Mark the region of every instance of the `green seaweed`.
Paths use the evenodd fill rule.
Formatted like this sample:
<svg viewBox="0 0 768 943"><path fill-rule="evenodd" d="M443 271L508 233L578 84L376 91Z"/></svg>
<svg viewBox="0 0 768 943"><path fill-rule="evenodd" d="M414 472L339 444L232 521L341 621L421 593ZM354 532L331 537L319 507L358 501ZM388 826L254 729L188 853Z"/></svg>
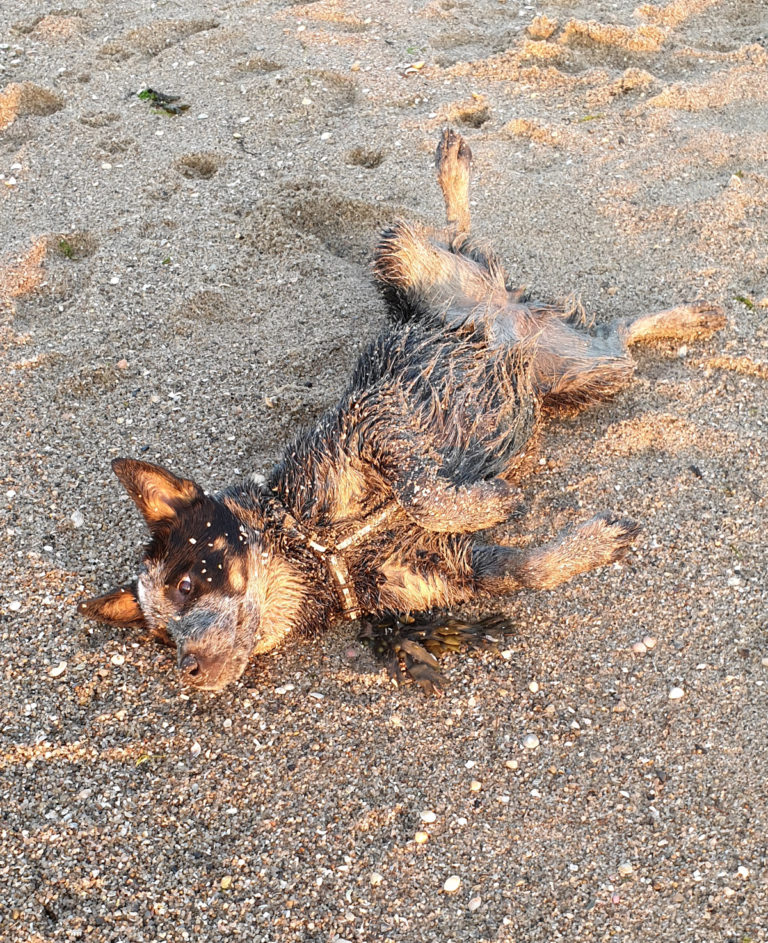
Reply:
<svg viewBox="0 0 768 943"><path fill-rule="evenodd" d="M75 249L67 239L63 238L59 240L58 246L59 250L66 258L71 260L75 258Z"/></svg>
<svg viewBox="0 0 768 943"><path fill-rule="evenodd" d="M180 103L180 96L166 94L151 88L146 88L136 94L139 99L150 103L154 111L163 112L170 115L177 116L190 108L189 104Z"/></svg>

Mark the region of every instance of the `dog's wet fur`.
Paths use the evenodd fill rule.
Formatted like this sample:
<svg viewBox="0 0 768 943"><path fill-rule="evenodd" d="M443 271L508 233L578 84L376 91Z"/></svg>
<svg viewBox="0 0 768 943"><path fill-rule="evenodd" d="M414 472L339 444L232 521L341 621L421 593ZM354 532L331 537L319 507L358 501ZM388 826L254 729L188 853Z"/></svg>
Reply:
<svg viewBox="0 0 768 943"><path fill-rule="evenodd" d="M499 259L470 238L469 188L470 149L461 137L448 129L437 147L438 180L446 202L447 227L438 231L399 222L383 233L376 251L374 274L392 313L392 325L366 348L339 403L293 442L265 481L252 478L214 495L156 465L125 458L113 461L113 469L144 517L151 535L136 582L79 605L83 615L115 625L143 626L177 648L178 664L185 683L216 692L242 675L252 653L268 652L293 633L316 634L344 615L400 613L450 607L481 594L507 594L523 588L548 589L589 570L621 560L639 529L633 521L602 512L542 548L521 550L495 544L476 534L508 520L519 506L518 482L529 459L541 413L584 406L614 394L628 383L635 368L627 346L647 339L704 337L725 324L721 309L707 304L687 305L588 331L578 310L530 302L510 287Z"/></svg>

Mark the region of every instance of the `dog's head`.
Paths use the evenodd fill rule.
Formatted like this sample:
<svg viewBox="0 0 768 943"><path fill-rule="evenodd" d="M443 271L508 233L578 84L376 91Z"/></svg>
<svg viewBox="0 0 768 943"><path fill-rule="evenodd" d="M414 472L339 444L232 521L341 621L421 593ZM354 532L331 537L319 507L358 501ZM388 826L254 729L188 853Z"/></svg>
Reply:
<svg viewBox="0 0 768 943"><path fill-rule="evenodd" d="M192 481L176 477L162 467L131 459L116 459L111 467L144 517L151 535L136 581L78 605L79 612L87 617L119 626L142 626L177 647L177 664L185 682L204 690L217 691L241 676L252 651L266 651L273 647L299 622L307 585L299 568L264 540L264 510L257 501L210 495Z"/></svg>

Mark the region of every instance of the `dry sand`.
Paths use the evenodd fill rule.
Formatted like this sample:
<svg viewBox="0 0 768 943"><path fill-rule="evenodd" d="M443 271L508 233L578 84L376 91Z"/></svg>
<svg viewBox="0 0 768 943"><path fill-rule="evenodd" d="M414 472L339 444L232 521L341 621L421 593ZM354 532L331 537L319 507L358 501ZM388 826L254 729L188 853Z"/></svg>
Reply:
<svg viewBox="0 0 768 943"><path fill-rule="evenodd" d="M589 0L384 2L247 0L51 5L45 0L4 0L0 12L0 282L3 578L0 596L0 937L4 941L101 940L394 941L768 941L768 557L768 441L768 11L763 0L676 0L664 6ZM497 246L515 279L550 299L578 291L597 321L703 297L724 305L730 326L708 343L643 352L636 385L611 403L547 430L539 470L525 482L529 516L497 535L510 542L541 541L571 522L608 508L641 519L644 533L625 565L589 575L553 593L523 594L502 604L517 628L504 653L448 660L449 691L440 701L391 686L348 626L254 662L240 683L217 697L180 692L170 653L133 635L78 621L73 603L132 575L143 536L140 520L108 469L115 455L144 456L215 487L274 461L287 437L334 400L361 347L384 322L366 267L378 228L397 214L437 221L442 209L430 162L438 131L448 121L461 128L475 151L474 211L477 231ZM179 96L190 108L176 117L157 112L134 94L146 86ZM632 646L648 635L657 642L643 654Z"/></svg>

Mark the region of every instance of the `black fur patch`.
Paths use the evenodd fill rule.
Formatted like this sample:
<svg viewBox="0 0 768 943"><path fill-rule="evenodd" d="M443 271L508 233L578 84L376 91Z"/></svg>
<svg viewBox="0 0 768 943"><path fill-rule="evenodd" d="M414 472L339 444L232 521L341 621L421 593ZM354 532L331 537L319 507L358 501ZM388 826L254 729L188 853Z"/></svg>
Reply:
<svg viewBox="0 0 768 943"><path fill-rule="evenodd" d="M165 574L165 580L169 595L183 612L203 596L212 592L231 594L235 592L230 576L232 567L236 562L246 560L247 539L245 530L232 512L219 501L209 496L205 496L179 512L173 525L161 524L153 529L152 538L145 552L145 564L162 564ZM180 580L188 575L192 582L191 592L179 593L178 586Z"/></svg>

